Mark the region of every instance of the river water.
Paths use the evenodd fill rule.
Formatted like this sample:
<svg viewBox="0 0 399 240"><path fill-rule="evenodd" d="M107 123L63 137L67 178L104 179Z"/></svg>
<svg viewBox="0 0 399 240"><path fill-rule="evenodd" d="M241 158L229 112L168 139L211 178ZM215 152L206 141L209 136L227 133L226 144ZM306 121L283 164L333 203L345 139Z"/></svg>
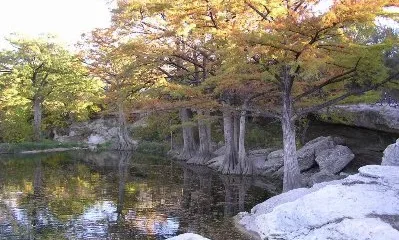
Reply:
<svg viewBox="0 0 399 240"><path fill-rule="evenodd" d="M214 173L206 167L190 166L163 158L118 152L89 153L85 152L69 152L65 153L38 155L0 156L0 239L163 239L187 232L194 232L215 240L220 239L248 239L234 229L231 217L240 211L249 210L256 204L278 193L280 189L277 184L265 179L228 176L222 176Z"/></svg>
<svg viewBox="0 0 399 240"><path fill-rule="evenodd" d="M120 152L67 152L63 153L26 155L0 155L0 239L163 239L187 232L194 232L214 240L225 239L249 239L234 228L232 217L239 212L249 210L255 205L281 192L281 182L259 177L244 177L219 175L206 167L188 165L162 157ZM336 136L342 138L355 154L355 158L343 171L354 174L360 166L371 164L380 164L383 150L398 138L398 134L391 134L364 129L314 122L304 136L306 141L322 136Z"/></svg>

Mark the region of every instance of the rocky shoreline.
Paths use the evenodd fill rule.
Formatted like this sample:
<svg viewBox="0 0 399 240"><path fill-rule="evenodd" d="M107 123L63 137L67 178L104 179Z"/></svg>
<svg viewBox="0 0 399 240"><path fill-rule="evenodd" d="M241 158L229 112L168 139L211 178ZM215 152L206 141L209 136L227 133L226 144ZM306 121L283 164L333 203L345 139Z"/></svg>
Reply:
<svg viewBox="0 0 399 240"><path fill-rule="evenodd" d="M379 240L399 240L399 138L396 143L392 144L385 150L382 165L369 165L359 168L359 173L348 176L343 179L313 184L312 188L301 188L292 190L273 197L253 207L251 211L239 213L235 218L236 227L245 233L252 239L306 240L315 239L329 239L334 240L349 239L364 240L368 239ZM183 237L177 236L172 240L203 240L204 238L198 235L186 235Z"/></svg>
<svg viewBox="0 0 399 240"><path fill-rule="evenodd" d="M39 150L23 151L19 152L19 154L32 154L43 153L60 152L70 151L83 150L87 150L90 148L82 147L74 147L70 148L55 148Z"/></svg>

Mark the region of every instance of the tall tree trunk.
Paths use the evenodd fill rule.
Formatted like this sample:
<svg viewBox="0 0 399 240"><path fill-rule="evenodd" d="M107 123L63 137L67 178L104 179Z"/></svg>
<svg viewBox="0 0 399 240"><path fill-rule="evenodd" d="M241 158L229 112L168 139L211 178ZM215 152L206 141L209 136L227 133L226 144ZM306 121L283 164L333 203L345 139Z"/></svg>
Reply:
<svg viewBox="0 0 399 240"><path fill-rule="evenodd" d="M233 121L234 127L234 144L236 151L237 153L239 149L239 143L240 121L240 117L239 113L235 112L233 112L233 116L234 122Z"/></svg>
<svg viewBox="0 0 399 240"><path fill-rule="evenodd" d="M118 105L117 103L118 111L118 122L119 126L118 133L118 143L117 150L134 150L136 146L135 142L133 141L129 135L128 128L127 130L126 117L124 111L124 106L122 100L118 100Z"/></svg>
<svg viewBox="0 0 399 240"><path fill-rule="evenodd" d="M199 142L199 150L197 154L192 158L187 161L187 163L194 164L204 165L212 158L211 139L211 125L208 119L210 115L209 111L198 110L198 115L199 119L198 120Z"/></svg>
<svg viewBox="0 0 399 240"><path fill-rule="evenodd" d="M248 158L247 158L245 146L245 142L246 124L246 110L245 112L244 110L240 112L239 130L238 149L238 158L240 173L244 175L249 175L253 174L253 166L251 161L250 163Z"/></svg>
<svg viewBox="0 0 399 240"><path fill-rule="evenodd" d="M33 99L33 107L34 119L33 123L34 137L33 135L34 141L40 141L41 139L41 132L42 114L42 106L43 98L39 96L35 96Z"/></svg>
<svg viewBox="0 0 399 240"><path fill-rule="evenodd" d="M234 122L232 112L229 110L224 110L223 115L224 128L225 148L225 152L224 159L223 163L219 169L219 171L223 173L224 174L237 174L237 170L236 167L238 162L236 148L234 138Z"/></svg>
<svg viewBox="0 0 399 240"><path fill-rule="evenodd" d="M290 92L284 91L283 95L283 100L282 125L283 136L284 164L284 168L283 191L285 192L302 186L301 180L301 176L298 162L296 154L295 128L295 123L293 119L293 112L292 101Z"/></svg>
<svg viewBox="0 0 399 240"><path fill-rule="evenodd" d="M181 109L180 110L180 114L181 122L183 126L182 128L183 134L183 149L179 157L182 160L186 160L191 158L195 156L196 150L196 146L194 138L193 127L189 125L192 115L191 111L187 108L183 108Z"/></svg>

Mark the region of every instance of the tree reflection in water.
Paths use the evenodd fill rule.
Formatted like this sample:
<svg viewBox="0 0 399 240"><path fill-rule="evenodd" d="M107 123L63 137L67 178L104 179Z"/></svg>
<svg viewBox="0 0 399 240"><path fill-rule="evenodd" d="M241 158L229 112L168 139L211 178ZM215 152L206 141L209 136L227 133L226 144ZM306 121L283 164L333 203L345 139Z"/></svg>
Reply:
<svg viewBox="0 0 399 240"><path fill-rule="evenodd" d="M128 152L104 152L102 153L84 153L62 154L15 157L0 161L0 175L4 180L0 194L0 214L8 217L0 217L0 226L8 230L0 231L0 238L10 237L30 239L38 238L43 239L85 239L89 238L100 239L163 239L184 232L196 232L214 239L246 239L234 230L230 218L239 211L245 210L268 197L268 192L252 185L260 179L236 176L220 176L213 172L209 168L170 161L158 157L142 156Z"/></svg>
<svg viewBox="0 0 399 240"><path fill-rule="evenodd" d="M117 218L119 223L124 220L123 211L122 213L124 202L125 192L125 188L128 172L130 161L133 155L133 153L129 151L123 151L119 153L118 176L119 179L118 192L117 210L116 211L118 216Z"/></svg>

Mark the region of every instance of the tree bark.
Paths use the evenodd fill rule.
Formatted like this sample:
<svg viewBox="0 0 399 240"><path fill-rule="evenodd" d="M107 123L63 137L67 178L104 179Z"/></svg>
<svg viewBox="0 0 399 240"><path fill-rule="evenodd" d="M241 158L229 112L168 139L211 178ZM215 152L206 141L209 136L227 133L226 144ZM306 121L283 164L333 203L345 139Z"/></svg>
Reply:
<svg viewBox="0 0 399 240"><path fill-rule="evenodd" d="M283 191L285 192L302 186L301 180L301 176L298 162L296 154L295 127L295 123L293 117L292 97L289 88L285 88L283 95L282 124L283 138L284 164L284 168Z"/></svg>
<svg viewBox="0 0 399 240"><path fill-rule="evenodd" d="M223 113L224 130L225 146L226 151L224 156L224 160L223 163L219 169L220 172L224 174L235 174L239 174L239 172L237 173L237 169L236 167L238 162L236 148L234 138L234 122L232 112L229 110L225 110Z"/></svg>
<svg viewBox="0 0 399 240"><path fill-rule="evenodd" d="M187 108L183 108L181 109L180 110L180 114L181 122L183 126L182 128L183 134L183 149L180 155L179 154L179 159L183 160L187 160L195 156L196 150L196 146L194 138L193 127L189 125L190 120L192 115L191 111Z"/></svg>
<svg viewBox="0 0 399 240"><path fill-rule="evenodd" d="M34 135L33 137L34 141L40 141L41 139L41 132L42 114L42 106L43 98L39 96L35 96L33 99L33 108L34 118L33 125Z"/></svg>
<svg viewBox="0 0 399 240"><path fill-rule="evenodd" d="M240 114L239 129L238 150L238 158L240 173L244 175L249 175L253 174L253 166L251 161L250 163L248 158L247 158L245 146L245 142L246 124L246 111L241 111Z"/></svg>
<svg viewBox="0 0 399 240"><path fill-rule="evenodd" d="M239 149L239 143L240 121L240 116L237 112L233 112L234 126L234 144L236 151L237 153Z"/></svg>
<svg viewBox="0 0 399 240"><path fill-rule="evenodd" d="M207 119L210 115L209 111L206 111L198 110L198 114L199 118L198 120L199 142L199 150L197 154L192 158L187 161L187 163L193 164L204 165L208 162L207 161L211 159L213 155L211 150L211 124L209 123L209 119Z"/></svg>
<svg viewBox="0 0 399 240"><path fill-rule="evenodd" d="M123 103L120 99L117 105L118 109L118 121L119 125L118 134L118 143L117 150L121 150L125 151L134 150L136 146L135 142L133 141L129 135L128 128L127 130L126 117L124 111L124 107Z"/></svg>

